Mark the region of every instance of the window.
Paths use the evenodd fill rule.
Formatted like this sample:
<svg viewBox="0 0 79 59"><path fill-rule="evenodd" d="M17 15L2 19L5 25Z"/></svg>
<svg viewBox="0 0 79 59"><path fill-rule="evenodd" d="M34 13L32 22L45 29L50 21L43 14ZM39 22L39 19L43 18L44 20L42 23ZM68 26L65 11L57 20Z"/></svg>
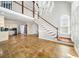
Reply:
<svg viewBox="0 0 79 59"><path fill-rule="evenodd" d="M8 8L8 9L12 9L12 2L10 1L1 1L1 7Z"/></svg>
<svg viewBox="0 0 79 59"><path fill-rule="evenodd" d="M63 15L61 18L60 25L61 29L61 33L66 34L70 34L70 17L67 15Z"/></svg>

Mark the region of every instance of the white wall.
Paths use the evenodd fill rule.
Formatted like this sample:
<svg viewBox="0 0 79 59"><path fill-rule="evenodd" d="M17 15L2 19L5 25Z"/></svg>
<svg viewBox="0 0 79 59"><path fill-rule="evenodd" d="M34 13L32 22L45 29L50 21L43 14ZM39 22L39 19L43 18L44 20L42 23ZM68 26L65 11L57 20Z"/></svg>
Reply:
<svg viewBox="0 0 79 59"><path fill-rule="evenodd" d="M19 5L14 2L12 4L12 10L17 12L22 13L22 6ZM25 8L24 9L24 15L26 15L32 17L33 17L33 12ZM15 1L17 2L21 4L22 4L22 1ZM26 5L25 4L25 0L24 3L25 7ZM28 8L29 8L29 7L28 6Z"/></svg>
<svg viewBox="0 0 79 59"><path fill-rule="evenodd" d="M13 20L9 20L5 19L5 27L11 28L15 27L13 28L17 28L19 34L20 32L20 28L19 28L22 24L23 26L27 24L27 35L33 34L37 34L37 24L29 22L28 23L15 21Z"/></svg>
<svg viewBox="0 0 79 59"><path fill-rule="evenodd" d="M11 19L5 19L5 27L12 28L14 27L18 29L18 33L20 30L19 30L19 27L20 25L24 25L27 24L28 26L27 26L27 29L28 31L27 32L29 36L29 34L37 34L37 25L34 23L27 22L27 23L24 22L18 22L18 21L15 21ZM22 6L21 6L15 3L15 2L12 2L12 10L20 13L22 13ZM29 10L24 8L24 13L25 15L33 17L33 14L32 11L29 11ZM21 4L22 3L22 1L16 1ZM27 24L28 23L28 24Z"/></svg>
<svg viewBox="0 0 79 59"><path fill-rule="evenodd" d="M60 1L59 3L58 1L54 2L54 7L52 12L52 19L47 19L51 24L55 25L56 27L58 27L60 34L59 35L62 36L62 34L63 34L63 36L67 36L67 34L64 35L62 32L65 31L65 29L61 30L62 27L60 25L61 24L61 17L63 17L64 15L66 15L70 17L70 14L71 14L71 3L67 2ZM49 17L49 16L48 16ZM70 20L70 19L69 20ZM62 33L62 34L61 33ZM68 35L69 35L69 34Z"/></svg>
<svg viewBox="0 0 79 59"><path fill-rule="evenodd" d="M79 56L79 2L73 2L72 4L72 8L71 12L72 10L71 15L71 36L73 43L74 41L74 46L77 53Z"/></svg>
<svg viewBox="0 0 79 59"><path fill-rule="evenodd" d="M37 24L33 23L28 23L27 26L27 34L38 34L38 29Z"/></svg>
<svg viewBox="0 0 79 59"><path fill-rule="evenodd" d="M5 27L11 28L16 27L17 27L18 22L11 20L6 20L5 18Z"/></svg>
<svg viewBox="0 0 79 59"><path fill-rule="evenodd" d="M17 3L13 2L12 3L12 10L16 12L22 13L22 6L21 6L22 4L22 1L16 1ZM28 8L29 8L29 7L26 6L28 4L25 4L26 2L25 0L24 3L24 7L25 5L27 8L25 8L24 9L24 13L25 15L33 17L33 12L27 9ZM31 8L32 11L34 9L30 7ZM17 4L18 3L20 3L21 5ZM1 7L1 3L0 1L0 5ZM31 2L30 1L30 3L31 3Z"/></svg>
<svg viewBox="0 0 79 59"><path fill-rule="evenodd" d="M33 23L32 26L32 33L34 34L38 34L38 25L35 23Z"/></svg>
<svg viewBox="0 0 79 59"><path fill-rule="evenodd" d="M15 21L11 19L7 19L9 20L5 19L4 24L5 22L5 27L10 28L17 28L17 33L21 32L20 31L19 27L20 25L24 25L24 23L23 22Z"/></svg>
<svg viewBox="0 0 79 59"><path fill-rule="evenodd" d="M22 6L19 5L14 2L12 4L12 10L16 12L22 13Z"/></svg>
<svg viewBox="0 0 79 59"><path fill-rule="evenodd" d="M46 17L51 17L49 15L45 17L47 21L48 21L54 25L60 28L59 24L60 26L60 22L61 16L65 15L69 15L70 17L71 5L71 4L67 2L61 1L58 2L57 0L55 3L54 1L54 7L52 13L52 18L54 19L49 19Z"/></svg>
<svg viewBox="0 0 79 59"><path fill-rule="evenodd" d="M24 25L20 25L20 32L21 34L25 34L24 31Z"/></svg>
<svg viewBox="0 0 79 59"><path fill-rule="evenodd" d="M21 4L22 4L22 1L15 1L17 2Z"/></svg>
<svg viewBox="0 0 79 59"><path fill-rule="evenodd" d="M24 1L24 5L26 8L24 8L24 14L31 17L33 17L33 12L32 11L33 10L33 5L31 3L34 3L32 1ZM29 8L30 10L26 9ZM30 4L31 4L31 5ZM31 11L30 11L31 10Z"/></svg>
<svg viewBox="0 0 79 59"><path fill-rule="evenodd" d="M26 15L32 17L33 17L33 12L25 8L24 9L24 15Z"/></svg>
<svg viewBox="0 0 79 59"><path fill-rule="evenodd" d="M51 16L48 15L43 17L47 20L47 21L59 28L60 31L61 26L60 28L60 24L61 16L66 15L70 16L71 12L71 4L68 2L62 2L64 1L60 2L56 1L55 3L54 1L54 8L52 12L52 18L54 19L49 19L47 18ZM40 33L39 37L44 38L46 38L48 35L43 36L45 35L43 35L44 31L45 30L41 30L41 27L39 27L39 31L43 31L41 32ZM70 19L69 18L69 20L70 20ZM66 34L66 36L67 36L67 35ZM48 39L48 38L47 37L47 39ZM51 39L52 39L52 38L51 37Z"/></svg>
<svg viewBox="0 0 79 59"><path fill-rule="evenodd" d="M0 16L0 27L4 27L4 16Z"/></svg>

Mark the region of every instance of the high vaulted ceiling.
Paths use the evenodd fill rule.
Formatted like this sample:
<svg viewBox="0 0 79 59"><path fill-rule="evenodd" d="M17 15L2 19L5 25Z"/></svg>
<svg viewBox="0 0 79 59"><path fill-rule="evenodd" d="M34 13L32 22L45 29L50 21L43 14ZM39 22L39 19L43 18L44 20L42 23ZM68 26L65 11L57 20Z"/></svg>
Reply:
<svg viewBox="0 0 79 59"><path fill-rule="evenodd" d="M53 19L53 13L52 15L55 5L54 1L36 1L34 2L38 4L38 6L35 5L35 11L38 12L39 10L39 15L43 17L44 18L48 17L48 19ZM24 1L24 5L30 9L33 10L33 1ZM72 3L70 2L68 2L67 0L68 3ZM63 2L63 1L62 0L62 2ZM38 7L39 7L39 8L38 9ZM65 1L65 2L66 2L66 1Z"/></svg>

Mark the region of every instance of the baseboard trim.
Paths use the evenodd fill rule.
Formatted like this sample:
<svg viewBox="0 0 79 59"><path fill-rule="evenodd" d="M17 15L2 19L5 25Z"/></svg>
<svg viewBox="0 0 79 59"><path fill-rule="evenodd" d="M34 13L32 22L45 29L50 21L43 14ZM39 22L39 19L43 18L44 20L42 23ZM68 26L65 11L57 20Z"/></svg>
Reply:
<svg viewBox="0 0 79 59"><path fill-rule="evenodd" d="M59 41L56 39L52 40L48 40L46 41L54 42L60 44L69 46L74 47L74 43L73 42L69 43L61 41ZM45 40L47 39L42 39Z"/></svg>
<svg viewBox="0 0 79 59"><path fill-rule="evenodd" d="M49 40L55 42L59 44L67 45L68 46L72 46L73 48L74 44L72 41L72 43L62 42L64 41L53 40Z"/></svg>

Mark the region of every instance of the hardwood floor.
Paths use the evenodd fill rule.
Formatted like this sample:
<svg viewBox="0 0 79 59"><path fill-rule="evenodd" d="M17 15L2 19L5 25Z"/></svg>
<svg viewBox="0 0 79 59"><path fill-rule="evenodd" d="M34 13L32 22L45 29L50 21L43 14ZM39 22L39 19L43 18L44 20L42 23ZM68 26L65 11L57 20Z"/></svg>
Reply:
<svg viewBox="0 0 79 59"><path fill-rule="evenodd" d="M2 57L6 58L4 57L9 58L21 58L19 57L24 58L59 58L62 57L60 58L64 57L65 58L78 57L74 49L74 47L61 44L50 41L45 40L41 39L40 39L37 37L32 35L26 36L20 35L16 35L18 36L14 36L10 37L8 41L2 42L0 44L0 57L4 58Z"/></svg>

